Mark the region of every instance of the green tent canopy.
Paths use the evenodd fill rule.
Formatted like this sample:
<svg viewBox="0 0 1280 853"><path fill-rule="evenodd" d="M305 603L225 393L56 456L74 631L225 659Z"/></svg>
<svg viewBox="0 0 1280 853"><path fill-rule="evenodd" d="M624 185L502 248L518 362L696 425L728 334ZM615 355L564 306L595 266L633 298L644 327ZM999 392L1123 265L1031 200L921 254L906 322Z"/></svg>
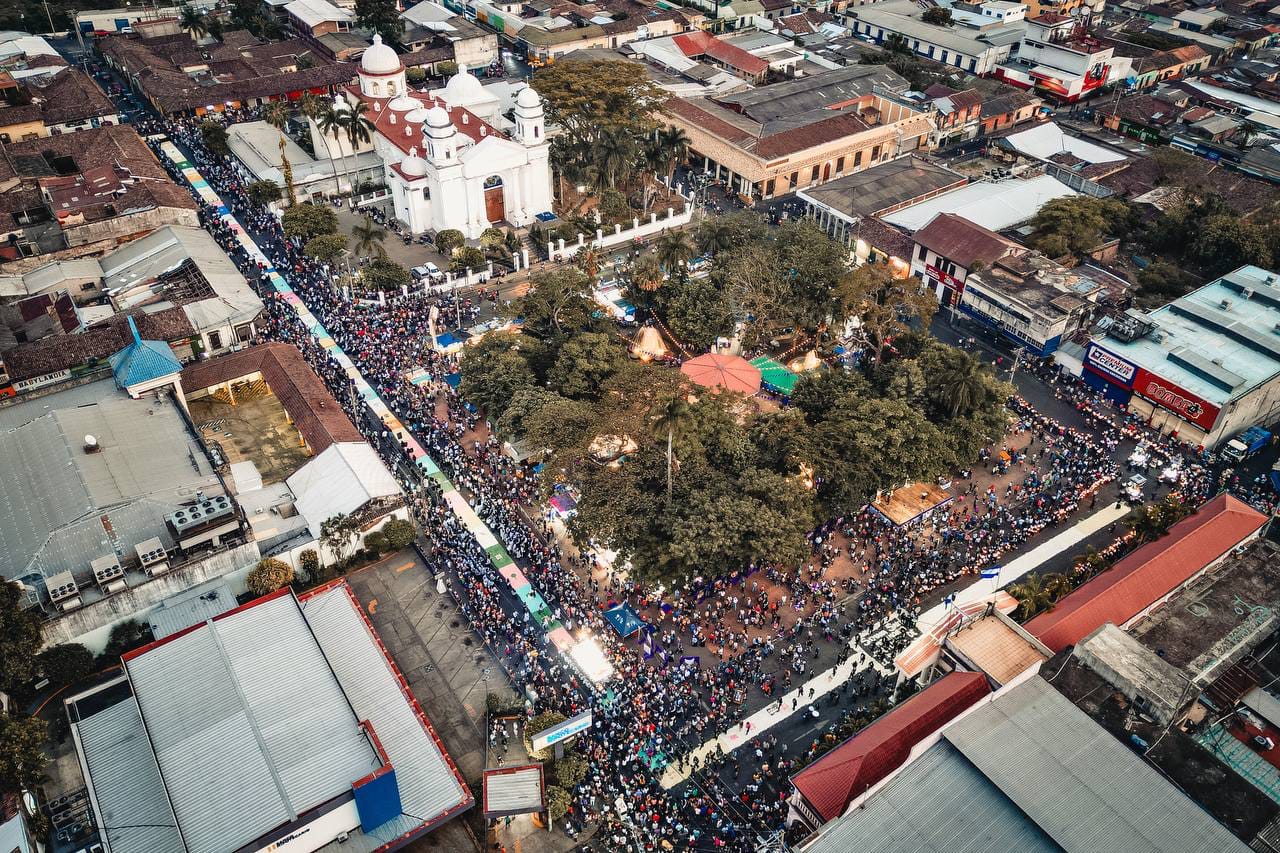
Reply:
<svg viewBox="0 0 1280 853"><path fill-rule="evenodd" d="M773 391L788 396L792 393L799 378L797 374L773 359L766 356L759 356L749 363L760 370L763 384Z"/></svg>

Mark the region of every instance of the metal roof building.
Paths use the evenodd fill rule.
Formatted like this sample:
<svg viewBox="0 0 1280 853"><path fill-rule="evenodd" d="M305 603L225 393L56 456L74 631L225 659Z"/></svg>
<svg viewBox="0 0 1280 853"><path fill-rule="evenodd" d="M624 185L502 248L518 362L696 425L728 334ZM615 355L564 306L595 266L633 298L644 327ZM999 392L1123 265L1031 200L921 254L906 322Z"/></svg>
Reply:
<svg viewBox="0 0 1280 853"><path fill-rule="evenodd" d="M1133 853L1243 853L1249 848L1041 677L1035 676L998 693L942 730L940 740L914 758L903 770L861 800L802 850L806 853L953 851L1065 851L1075 853L1121 850Z"/></svg>
<svg viewBox="0 0 1280 853"><path fill-rule="evenodd" d="M47 577L70 569L83 581L93 559L112 553L128 553L135 544L158 536L167 549L176 546L164 518L199 492L212 497L224 492L196 436L188 429L175 402L159 399L134 400L117 390L114 381L103 380L11 406L0 421L0 457L8 461L8 475L0 483L0 516L7 522L0 526L0 575L6 580L24 579L37 590ZM87 453L83 438L92 435L97 449Z"/></svg>
<svg viewBox="0 0 1280 853"><path fill-rule="evenodd" d="M289 845L289 850L314 850L346 836L344 850L364 852L396 848L471 805L473 798L344 581L295 598L287 588L127 654L123 678L67 701L90 797L112 853L209 853ZM101 709L113 690L124 698Z"/></svg>

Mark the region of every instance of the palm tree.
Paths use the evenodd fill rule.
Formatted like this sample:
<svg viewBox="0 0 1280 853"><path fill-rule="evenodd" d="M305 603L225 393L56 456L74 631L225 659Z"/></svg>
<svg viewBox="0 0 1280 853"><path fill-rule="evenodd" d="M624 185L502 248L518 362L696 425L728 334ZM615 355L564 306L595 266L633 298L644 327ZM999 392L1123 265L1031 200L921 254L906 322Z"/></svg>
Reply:
<svg viewBox="0 0 1280 853"><path fill-rule="evenodd" d="M1063 597L1071 592L1073 588L1069 579L1062 574L1055 573L1045 576L1043 585L1052 602L1056 602Z"/></svg>
<svg viewBox="0 0 1280 853"><path fill-rule="evenodd" d="M625 132L619 131L602 134L595 147L594 158L599 170L599 190L607 186L615 186L621 177L631 169L637 153L635 139Z"/></svg>
<svg viewBox="0 0 1280 853"><path fill-rule="evenodd" d="M660 146L665 154L667 170L668 185L672 182L675 168L678 163L687 159L690 148L690 141L684 131L679 128L671 128L660 133Z"/></svg>
<svg viewBox="0 0 1280 853"><path fill-rule="evenodd" d="M353 156L358 157L357 149L363 144L368 143L371 139L371 133L374 129L374 124L366 117L369 107L366 102L360 101L344 114L344 129L353 151ZM359 181L359 166L357 158L356 167L357 184Z"/></svg>
<svg viewBox="0 0 1280 853"><path fill-rule="evenodd" d="M1025 621L1046 608L1052 603L1051 591L1045 587L1041 578L1038 574L1032 573L1025 576L1021 582L1010 586L1007 591L1019 601L1018 614Z"/></svg>
<svg viewBox="0 0 1280 853"><path fill-rule="evenodd" d="M667 510L671 509L673 486L672 474L673 464L673 447L676 436L683 433L692 419L692 409L684 395L675 395L657 408L653 426L654 434L658 436L666 435L666 445Z"/></svg>
<svg viewBox="0 0 1280 853"><path fill-rule="evenodd" d="M296 193L293 181L292 166L286 154L286 137L284 131L289 119L289 110L287 104L283 101L273 101L267 105L262 114L265 121L278 131L282 173L285 181L287 197L290 206L294 206L297 202Z"/></svg>
<svg viewBox="0 0 1280 853"><path fill-rule="evenodd" d="M601 252L592 244L585 244L575 255L573 261L575 265L586 274L591 282L595 282L600 271L602 260Z"/></svg>
<svg viewBox="0 0 1280 853"><path fill-rule="evenodd" d="M942 389L942 400L952 419L972 412L981 403L986 392L986 385L981 374L981 367L977 359L967 353L959 353L958 359L939 378L939 383Z"/></svg>
<svg viewBox="0 0 1280 853"><path fill-rule="evenodd" d="M375 253L380 257L386 257L386 251L383 242L386 237L386 231L374 223L369 215L365 215L364 222L353 226L351 233L355 241L354 248L359 255L366 256L371 252Z"/></svg>
<svg viewBox="0 0 1280 853"><path fill-rule="evenodd" d="M209 34L209 27L202 13L189 6L182 6L180 12L180 27L192 37L193 41L198 42L205 36Z"/></svg>
<svg viewBox="0 0 1280 853"><path fill-rule="evenodd" d="M668 274L673 274L696 255L696 248L692 239L687 232L680 230L670 230L662 234L656 242L657 258Z"/></svg>
<svg viewBox="0 0 1280 853"><path fill-rule="evenodd" d="M651 254L645 254L635 260L631 266L628 277L631 284L641 291L651 293L660 287L664 279L664 273L655 256Z"/></svg>
<svg viewBox="0 0 1280 853"><path fill-rule="evenodd" d="M335 185L335 195L340 192L340 186L337 167L337 160L327 142L327 137L332 136L336 142L340 142L340 138L343 132L345 112L331 105L317 117L317 126L325 142L326 152L329 156L334 177Z"/></svg>
<svg viewBox="0 0 1280 853"><path fill-rule="evenodd" d="M699 244L702 250L714 256L720 252L732 250L734 242L734 233L732 228L724 218L718 216L704 220L699 226L697 235Z"/></svg>

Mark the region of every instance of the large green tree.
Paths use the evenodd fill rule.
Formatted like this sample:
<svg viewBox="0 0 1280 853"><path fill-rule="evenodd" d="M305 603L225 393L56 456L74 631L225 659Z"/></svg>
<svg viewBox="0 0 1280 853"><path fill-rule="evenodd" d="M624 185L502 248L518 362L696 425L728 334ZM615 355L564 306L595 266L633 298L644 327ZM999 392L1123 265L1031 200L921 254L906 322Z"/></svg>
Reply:
<svg viewBox="0 0 1280 853"><path fill-rule="evenodd" d="M561 127L574 144L593 144L613 134L615 139L645 134L654 127L652 113L666 98L665 93L653 83L644 65L610 60L561 60L536 71L532 85L544 99L548 121Z"/></svg>
<svg viewBox="0 0 1280 853"><path fill-rule="evenodd" d="M555 361L548 374L548 380L551 386L562 395L574 399L596 400L600 396L606 382L616 374L629 367L630 363L625 347L615 335L604 332L588 332L573 337L560 348Z"/></svg>
<svg viewBox="0 0 1280 853"><path fill-rule="evenodd" d="M31 609L19 606L24 596L17 584L10 582L0 583L0 692L11 692L30 682L37 675L36 657L42 643L41 622L38 614Z"/></svg>
<svg viewBox="0 0 1280 853"><path fill-rule="evenodd" d="M1070 255L1083 258L1096 249L1109 237L1127 238L1131 226L1132 212L1125 201L1112 198L1104 199L1078 195L1055 199L1045 204L1031 221L1033 232L1029 241L1031 246L1051 257Z"/></svg>
<svg viewBox="0 0 1280 853"><path fill-rule="evenodd" d="M385 42L397 42L402 38L404 31L404 23L395 0L356 0L355 7L356 22L362 28L380 34Z"/></svg>
<svg viewBox="0 0 1280 853"><path fill-rule="evenodd" d="M298 204L288 208L282 216L282 223L286 236L306 242L323 235L337 234L338 222L336 212L327 205Z"/></svg>
<svg viewBox="0 0 1280 853"><path fill-rule="evenodd" d="M45 722L40 718L11 716L0 712L0 796L18 795L24 791L34 791L43 783L46 760L43 750L47 729Z"/></svg>
<svg viewBox="0 0 1280 853"><path fill-rule="evenodd" d="M518 391L532 387L535 383L534 373L520 350L522 343L518 335L506 333L491 333L483 338L479 343L464 350L461 368L461 380L459 389L464 398L483 410L491 420L497 420Z"/></svg>

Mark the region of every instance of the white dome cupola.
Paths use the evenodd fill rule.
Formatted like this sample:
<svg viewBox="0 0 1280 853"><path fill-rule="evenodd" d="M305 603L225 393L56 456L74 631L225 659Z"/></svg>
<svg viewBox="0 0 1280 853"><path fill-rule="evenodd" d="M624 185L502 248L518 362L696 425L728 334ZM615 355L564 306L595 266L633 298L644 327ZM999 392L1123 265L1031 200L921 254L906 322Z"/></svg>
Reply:
<svg viewBox="0 0 1280 853"><path fill-rule="evenodd" d="M516 139L526 145L532 146L545 143L545 125L543 103L542 99L532 87L526 86L517 95L514 113Z"/></svg>
<svg viewBox="0 0 1280 853"><path fill-rule="evenodd" d="M395 50L383 42L380 35L375 34L371 46L365 50L361 57L359 73L361 91L364 96L372 98L397 98L406 92L405 71Z"/></svg>
<svg viewBox="0 0 1280 853"><path fill-rule="evenodd" d="M459 64L459 71L452 76L440 94L450 107L470 106L488 98L483 86L476 76L470 73L465 64Z"/></svg>
<svg viewBox="0 0 1280 853"><path fill-rule="evenodd" d="M423 134L430 162L439 166L450 165L457 162L458 134L446 110L438 104L428 110L423 129Z"/></svg>
<svg viewBox="0 0 1280 853"><path fill-rule="evenodd" d="M411 178L416 178L426 176L428 164L418 153L418 149L413 147L406 158L400 162L400 168L404 175Z"/></svg>

